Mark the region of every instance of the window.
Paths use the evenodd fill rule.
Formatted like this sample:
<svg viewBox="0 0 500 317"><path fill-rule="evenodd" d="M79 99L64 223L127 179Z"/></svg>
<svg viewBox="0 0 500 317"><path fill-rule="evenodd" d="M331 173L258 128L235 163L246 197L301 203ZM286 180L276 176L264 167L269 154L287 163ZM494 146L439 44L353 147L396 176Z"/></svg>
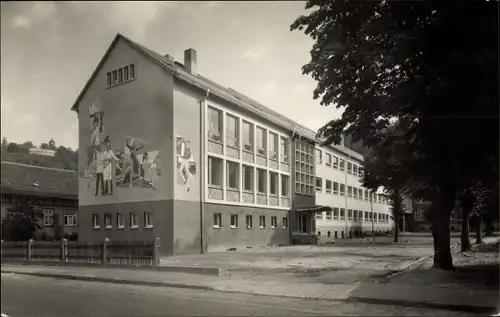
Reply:
<svg viewBox="0 0 500 317"><path fill-rule="evenodd" d="M340 171L344 171L344 169L345 161L342 159L340 159L339 166Z"/></svg>
<svg viewBox="0 0 500 317"><path fill-rule="evenodd" d="M348 197L351 198L352 196L352 186L348 186Z"/></svg>
<svg viewBox="0 0 500 317"><path fill-rule="evenodd" d="M253 222L252 215L246 215L246 227L247 229L251 229L253 226Z"/></svg>
<svg viewBox="0 0 500 317"><path fill-rule="evenodd" d="M73 226L77 226L77 212L75 211L65 211L64 214L64 226L68 226L69 227Z"/></svg>
<svg viewBox="0 0 500 317"><path fill-rule="evenodd" d="M121 69L118 69L118 81L119 83L123 83L124 80L123 75L123 68L119 68Z"/></svg>
<svg viewBox="0 0 500 317"><path fill-rule="evenodd" d="M92 217L92 226L93 228L97 228L101 227L99 225L99 219L98 214L93 214Z"/></svg>
<svg viewBox="0 0 500 317"><path fill-rule="evenodd" d="M253 124L249 123L250 122L243 121L242 126L242 134L243 150L250 152L253 152L253 137L254 139L253 132Z"/></svg>
<svg viewBox="0 0 500 317"><path fill-rule="evenodd" d="M134 213L130 213L129 216L129 224L130 228L137 228L138 226L138 216Z"/></svg>
<svg viewBox="0 0 500 317"><path fill-rule="evenodd" d="M54 225L54 221L55 213L54 209L44 209L43 212L43 226L52 226Z"/></svg>
<svg viewBox="0 0 500 317"><path fill-rule="evenodd" d="M340 208L340 220L345 220L345 210L344 208Z"/></svg>
<svg viewBox="0 0 500 317"><path fill-rule="evenodd" d="M353 164L353 175L356 176L357 176L357 165L355 164Z"/></svg>
<svg viewBox="0 0 500 317"><path fill-rule="evenodd" d="M325 183L325 187L326 193L331 194L332 190L332 181L328 180L326 180Z"/></svg>
<svg viewBox="0 0 500 317"><path fill-rule="evenodd" d="M256 143L257 150L257 154L261 156L266 156L266 131L264 128L258 127L257 128L256 132L257 144Z"/></svg>
<svg viewBox="0 0 500 317"><path fill-rule="evenodd" d="M136 77L135 68L135 64L131 64L130 66L129 64L130 75L130 79L135 79Z"/></svg>
<svg viewBox="0 0 500 317"><path fill-rule="evenodd" d="M318 192L322 192L323 183L322 178L316 177L316 191Z"/></svg>
<svg viewBox="0 0 500 317"><path fill-rule="evenodd" d="M230 227L233 228L238 228L238 215L236 214L231 214L230 219Z"/></svg>
<svg viewBox="0 0 500 317"><path fill-rule="evenodd" d="M325 153L325 162L326 166L331 166L332 157L331 154L327 153Z"/></svg>
<svg viewBox="0 0 500 317"><path fill-rule="evenodd" d="M124 80L127 81L129 80L129 67L124 67Z"/></svg>
<svg viewBox="0 0 500 317"><path fill-rule="evenodd" d="M237 190L239 189L239 164L234 162L228 161L226 163L227 168L226 171L226 179L227 177L226 183L226 187L230 189Z"/></svg>
<svg viewBox="0 0 500 317"><path fill-rule="evenodd" d="M151 212L144 212L144 227L148 228L152 228L153 226L153 213Z"/></svg>
<svg viewBox="0 0 500 317"><path fill-rule="evenodd" d="M378 216L376 212L375 212L373 216L373 217L374 222L377 222L377 216Z"/></svg>
<svg viewBox="0 0 500 317"><path fill-rule="evenodd" d="M282 227L284 228L288 228L288 219L287 217L283 217L282 220Z"/></svg>
<svg viewBox="0 0 500 317"><path fill-rule="evenodd" d="M356 199L358 198L358 189L354 187L353 188L353 198Z"/></svg>
<svg viewBox="0 0 500 317"><path fill-rule="evenodd" d="M348 209L348 220L352 220L352 209Z"/></svg>
<svg viewBox="0 0 500 317"><path fill-rule="evenodd" d="M347 163L347 172L350 174L352 174L352 163L348 162Z"/></svg>
<svg viewBox="0 0 500 317"><path fill-rule="evenodd" d="M337 157L333 155L332 158L332 167L336 169L338 168L338 157Z"/></svg>
<svg viewBox="0 0 500 317"><path fill-rule="evenodd" d="M244 165L243 166L243 177L244 191L249 192L253 192L254 190L254 185L253 187L254 181L254 168L250 166Z"/></svg>
<svg viewBox="0 0 500 317"><path fill-rule="evenodd" d="M272 216L271 219L271 228L276 228L277 226L277 218L276 216Z"/></svg>
<svg viewBox="0 0 500 317"><path fill-rule="evenodd" d="M334 207L333 210L333 219L338 220L339 218L339 209L338 207Z"/></svg>
<svg viewBox="0 0 500 317"><path fill-rule="evenodd" d="M322 162L322 151L319 149L315 149L315 152L316 164L321 164Z"/></svg>
<svg viewBox="0 0 500 317"><path fill-rule="evenodd" d="M369 197L368 190L364 190L364 195L365 199L364 197L365 201L368 201L368 195Z"/></svg>
<svg viewBox="0 0 500 317"><path fill-rule="evenodd" d="M210 186L217 187L222 187L222 160L218 158L213 157L209 157L208 160L209 169L208 172L208 183Z"/></svg>
<svg viewBox="0 0 500 317"><path fill-rule="evenodd" d="M358 175L361 179L362 178L364 174L364 170L362 166L359 166L358 169Z"/></svg>
<svg viewBox="0 0 500 317"><path fill-rule="evenodd" d="M117 228L123 228L124 226L123 217L121 213L117 213L116 216L116 224Z"/></svg>
<svg viewBox="0 0 500 317"><path fill-rule="evenodd" d="M284 197L288 197L289 195L289 177L286 175L281 175L281 196Z"/></svg>
<svg viewBox="0 0 500 317"><path fill-rule="evenodd" d="M213 227L216 228L222 228L222 217L221 213L214 213L213 216Z"/></svg>
<svg viewBox="0 0 500 317"><path fill-rule="evenodd" d="M365 211L364 214L364 220L367 221L368 221L369 217L369 215L368 211Z"/></svg>
<svg viewBox="0 0 500 317"><path fill-rule="evenodd" d="M270 177L270 195L277 196L278 196L279 188L278 190L279 184L279 177L278 173L272 172L269 173Z"/></svg>
<svg viewBox="0 0 500 317"><path fill-rule="evenodd" d="M333 211L327 211L326 214L326 219L328 220L332 220L332 217Z"/></svg>
<svg viewBox="0 0 500 317"><path fill-rule="evenodd" d="M208 128L208 136L209 140L217 142L222 142L221 134L222 130L222 111L215 109L211 107L208 107L208 121L209 119Z"/></svg>
<svg viewBox="0 0 500 317"><path fill-rule="evenodd" d="M111 228L112 226L112 215L109 213L105 213L104 216L104 227L107 228Z"/></svg>
<svg viewBox="0 0 500 317"><path fill-rule="evenodd" d="M340 191L340 195L343 196L345 195L345 185L343 184L339 184Z"/></svg>
<svg viewBox="0 0 500 317"><path fill-rule="evenodd" d="M226 145L231 147L238 148L239 148L239 124L238 118L228 114L227 116L226 114Z"/></svg>
<svg viewBox="0 0 500 317"><path fill-rule="evenodd" d="M266 194L267 181L266 178L267 171L262 169L257 169L257 174L258 188L258 192L261 193Z"/></svg>
<svg viewBox="0 0 500 317"><path fill-rule="evenodd" d="M419 221L423 221L424 219L424 214L423 210L419 208L419 209L416 210L415 215L415 219Z"/></svg>
<svg viewBox="0 0 500 317"><path fill-rule="evenodd" d="M113 70L115 71L112 71L113 78L112 83L114 85L116 85L118 80L118 75L117 70Z"/></svg>
<svg viewBox="0 0 500 317"><path fill-rule="evenodd" d="M286 163L288 163L289 159L289 152L288 139L281 137L280 143L281 143L280 147L282 148L280 150L281 162Z"/></svg>
<svg viewBox="0 0 500 317"><path fill-rule="evenodd" d="M107 74L107 86L110 87L113 85L112 80L112 74L113 73L109 72Z"/></svg>
<svg viewBox="0 0 500 317"><path fill-rule="evenodd" d="M269 135L269 158L277 161L278 159L278 149L279 145L278 142L279 138L278 135L272 132L270 132Z"/></svg>
<svg viewBox="0 0 500 317"><path fill-rule="evenodd" d="M266 226L265 216L259 216L259 224L260 228L265 228Z"/></svg>
<svg viewBox="0 0 500 317"><path fill-rule="evenodd" d="M323 212L316 212L315 215L315 219L320 220L324 219L323 218Z"/></svg>
<svg viewBox="0 0 500 317"><path fill-rule="evenodd" d="M339 192L339 183L335 182L333 182L333 194L338 194Z"/></svg>
<svg viewBox="0 0 500 317"><path fill-rule="evenodd" d="M353 220L357 221L358 217L358 210L353 210Z"/></svg>

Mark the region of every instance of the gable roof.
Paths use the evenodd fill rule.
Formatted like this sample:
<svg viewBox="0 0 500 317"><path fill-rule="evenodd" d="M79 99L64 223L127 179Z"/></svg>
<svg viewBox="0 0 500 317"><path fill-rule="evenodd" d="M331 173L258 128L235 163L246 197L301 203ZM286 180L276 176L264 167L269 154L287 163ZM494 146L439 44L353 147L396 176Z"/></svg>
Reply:
<svg viewBox="0 0 500 317"><path fill-rule="evenodd" d="M78 199L78 182L77 173L73 171L29 165L11 162L1 161L1 180L0 185L2 193L32 195L40 197L66 198L69 199Z"/></svg>
<svg viewBox="0 0 500 317"><path fill-rule="evenodd" d="M99 70L109 54L120 38L136 50L140 52L155 63L170 73L177 79L197 88L204 90L209 90L210 94L236 105L245 110L256 115L264 118L272 123L289 131L318 143L322 142L316 136L316 132L288 118L281 114L238 92L233 89L224 87L198 74L194 75L185 70L181 63L175 62L160 54L133 41L118 33L107 50L73 105L71 110L78 111L78 104L91 83L97 75ZM359 159L363 160L362 154L352 151L347 151L343 146L331 145L331 147Z"/></svg>

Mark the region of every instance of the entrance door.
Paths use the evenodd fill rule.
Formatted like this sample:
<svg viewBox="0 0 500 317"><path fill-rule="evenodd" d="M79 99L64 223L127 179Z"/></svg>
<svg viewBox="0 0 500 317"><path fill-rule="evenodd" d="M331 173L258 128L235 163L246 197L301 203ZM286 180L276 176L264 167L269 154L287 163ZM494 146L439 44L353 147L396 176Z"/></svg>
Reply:
<svg viewBox="0 0 500 317"><path fill-rule="evenodd" d="M310 229L310 216L307 214L303 214L299 216L299 232L304 233L309 233Z"/></svg>

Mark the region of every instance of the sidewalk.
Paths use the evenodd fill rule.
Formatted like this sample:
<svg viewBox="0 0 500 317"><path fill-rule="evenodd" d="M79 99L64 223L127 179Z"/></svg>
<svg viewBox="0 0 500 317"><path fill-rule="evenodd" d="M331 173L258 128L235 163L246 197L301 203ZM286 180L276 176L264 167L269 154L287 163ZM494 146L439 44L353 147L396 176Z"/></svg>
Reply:
<svg viewBox="0 0 500 317"><path fill-rule="evenodd" d="M455 271L432 270L432 257L422 262L419 267L395 275L380 283L365 283L350 294L349 301L366 303L424 307L466 311L481 313L496 313L499 309L499 291L498 287L499 281L500 261L498 255L498 244L500 240L498 237L485 237L483 245L475 246L471 252L462 253L455 249L453 255Z"/></svg>

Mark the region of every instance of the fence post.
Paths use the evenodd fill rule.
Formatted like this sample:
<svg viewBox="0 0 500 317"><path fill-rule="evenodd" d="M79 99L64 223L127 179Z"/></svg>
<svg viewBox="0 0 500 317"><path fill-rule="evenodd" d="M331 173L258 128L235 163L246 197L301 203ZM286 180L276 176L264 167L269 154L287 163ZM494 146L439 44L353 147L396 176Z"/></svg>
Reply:
<svg viewBox="0 0 500 317"><path fill-rule="evenodd" d="M107 250L107 244L109 241L108 237L103 240L103 243L102 248L103 246L102 253L102 264L105 265L106 265L108 261Z"/></svg>
<svg viewBox="0 0 500 317"><path fill-rule="evenodd" d="M28 242L27 249L28 247L27 254L27 260L30 261L32 260L33 247L34 241L35 240L31 239Z"/></svg>
<svg viewBox="0 0 500 317"><path fill-rule="evenodd" d="M156 237L154 241L153 254L153 266L158 266L160 263L160 238L158 237Z"/></svg>
<svg viewBox="0 0 500 317"><path fill-rule="evenodd" d="M67 239L62 239L61 242L61 261L63 262L67 262Z"/></svg>

